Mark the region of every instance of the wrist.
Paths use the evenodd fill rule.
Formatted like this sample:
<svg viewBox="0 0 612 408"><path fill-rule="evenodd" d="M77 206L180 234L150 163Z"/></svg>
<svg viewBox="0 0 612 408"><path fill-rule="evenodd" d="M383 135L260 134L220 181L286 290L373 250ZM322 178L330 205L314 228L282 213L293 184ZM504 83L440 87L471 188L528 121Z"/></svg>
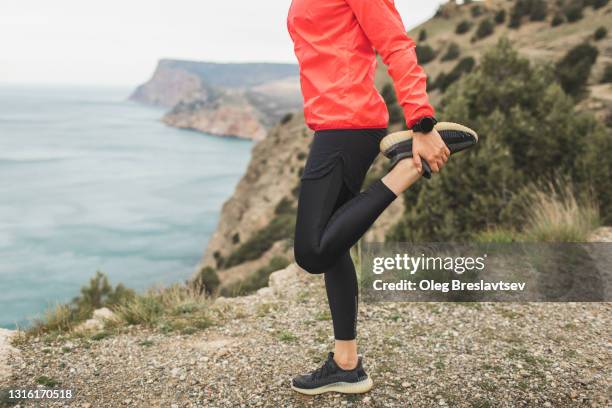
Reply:
<svg viewBox="0 0 612 408"><path fill-rule="evenodd" d="M438 121L432 116L424 116L415 121L412 126L411 129L414 133L418 133L425 134L429 133L433 130L435 125Z"/></svg>

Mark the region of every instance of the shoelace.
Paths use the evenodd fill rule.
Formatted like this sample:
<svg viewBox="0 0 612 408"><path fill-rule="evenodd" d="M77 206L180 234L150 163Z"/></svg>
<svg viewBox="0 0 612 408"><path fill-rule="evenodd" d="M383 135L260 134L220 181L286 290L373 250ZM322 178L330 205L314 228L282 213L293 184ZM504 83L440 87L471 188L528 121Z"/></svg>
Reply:
<svg viewBox="0 0 612 408"><path fill-rule="evenodd" d="M332 366L329 360L326 360L322 367L312 372L312 375L314 379L320 379L332 372Z"/></svg>

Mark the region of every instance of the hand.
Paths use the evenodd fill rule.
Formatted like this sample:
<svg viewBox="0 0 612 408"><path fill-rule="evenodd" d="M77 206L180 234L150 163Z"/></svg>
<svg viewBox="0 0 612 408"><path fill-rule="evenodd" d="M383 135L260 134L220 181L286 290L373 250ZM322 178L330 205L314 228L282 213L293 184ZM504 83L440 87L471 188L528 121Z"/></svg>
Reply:
<svg viewBox="0 0 612 408"><path fill-rule="evenodd" d="M450 155L450 151L442 139L437 130L433 129L431 132L426 134L415 132L413 136L413 160L417 169L421 174L423 171L422 159L426 160L434 173L438 173L446 163Z"/></svg>

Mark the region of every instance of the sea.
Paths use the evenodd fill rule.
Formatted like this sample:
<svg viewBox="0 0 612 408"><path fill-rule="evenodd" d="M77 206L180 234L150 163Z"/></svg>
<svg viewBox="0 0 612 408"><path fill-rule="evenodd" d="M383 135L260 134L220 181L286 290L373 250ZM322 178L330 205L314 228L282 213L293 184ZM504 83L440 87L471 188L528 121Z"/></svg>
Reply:
<svg viewBox="0 0 612 408"><path fill-rule="evenodd" d="M160 121L165 110L141 105L128 100L131 89L88 86L12 86L0 86L0 328L27 327L48 308L71 300L98 270L105 273L113 285L121 283L138 291L151 287L184 281L192 275L217 224L223 202L229 198L248 164L252 142L229 137L216 136L168 127Z"/></svg>

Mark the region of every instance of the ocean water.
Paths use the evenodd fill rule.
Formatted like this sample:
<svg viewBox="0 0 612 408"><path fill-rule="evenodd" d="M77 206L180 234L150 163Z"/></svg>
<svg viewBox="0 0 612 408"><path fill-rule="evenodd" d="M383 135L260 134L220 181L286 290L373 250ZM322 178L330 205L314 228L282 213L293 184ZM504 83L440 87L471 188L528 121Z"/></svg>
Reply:
<svg viewBox="0 0 612 408"><path fill-rule="evenodd" d="M26 324L51 305L71 299L98 269L108 275L112 284L122 283L139 291L154 285L183 281L191 275L217 223L222 204L230 196L246 167L250 154L252 142L169 128L159 121L164 111L126 101L130 89L19 87L0 87L0 328Z"/></svg>

